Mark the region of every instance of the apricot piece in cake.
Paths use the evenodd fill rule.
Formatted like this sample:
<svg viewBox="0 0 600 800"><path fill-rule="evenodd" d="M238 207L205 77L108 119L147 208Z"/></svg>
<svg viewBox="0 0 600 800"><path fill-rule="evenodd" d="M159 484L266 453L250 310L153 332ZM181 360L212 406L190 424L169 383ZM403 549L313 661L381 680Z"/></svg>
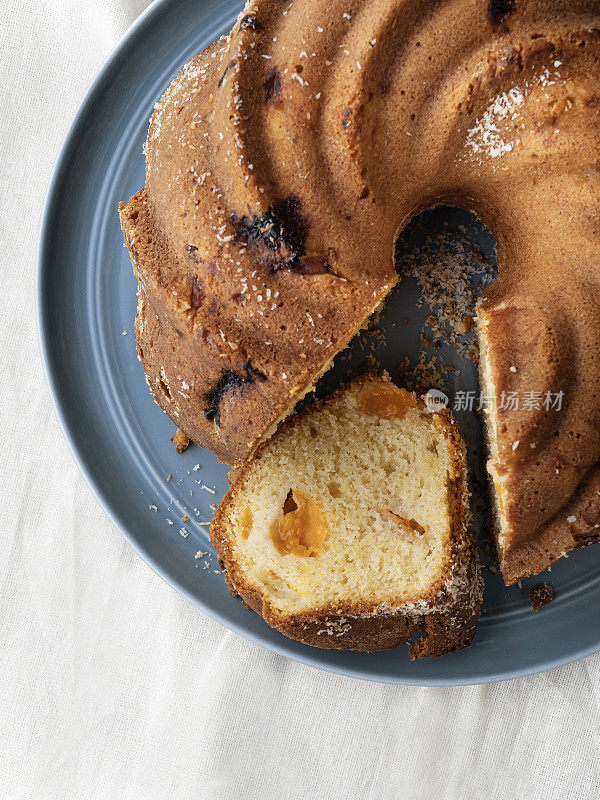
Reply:
<svg viewBox="0 0 600 800"><path fill-rule="evenodd" d="M247 506L242 517L242 535L244 539L248 538L251 532L253 524L253 515L251 510L249 506Z"/></svg>
<svg viewBox="0 0 600 800"><path fill-rule="evenodd" d="M361 399L361 410L365 414L385 419L403 419L408 410L417 406L416 396L412 393L391 383L378 382L369 385L363 393Z"/></svg>
<svg viewBox="0 0 600 800"><path fill-rule="evenodd" d="M397 525L399 534L410 543L415 543L425 532L425 528L421 525L413 518L408 519L388 509L387 513L392 521Z"/></svg>
<svg viewBox="0 0 600 800"><path fill-rule="evenodd" d="M280 522L274 522L271 528L271 538L278 552L283 555L290 554L311 557L319 556L323 550L327 536L327 526L325 518L317 503L308 495L298 490L294 490L289 493L283 506L284 514Z"/></svg>

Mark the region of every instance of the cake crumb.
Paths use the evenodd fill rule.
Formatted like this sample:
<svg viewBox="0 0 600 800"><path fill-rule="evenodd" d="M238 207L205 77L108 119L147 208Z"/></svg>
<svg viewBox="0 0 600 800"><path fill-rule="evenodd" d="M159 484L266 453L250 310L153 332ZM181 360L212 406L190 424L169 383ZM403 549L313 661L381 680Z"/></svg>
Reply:
<svg viewBox="0 0 600 800"><path fill-rule="evenodd" d="M174 436L169 440L175 444L176 452L179 454L183 453L187 448L189 446L190 440L179 428Z"/></svg>
<svg viewBox="0 0 600 800"><path fill-rule="evenodd" d="M416 242L405 238L398 241L396 255L398 272L415 278L422 295L417 302L417 307L426 307L433 312L426 318L422 329L418 363L413 367L409 364L404 365L403 372L410 372L416 387L446 389L446 379L455 368L445 363L438 353L429 354L424 345L432 345L435 351L448 344L461 357L476 363L479 355L474 329L474 317L477 298L495 275L495 269L476 244L465 240L466 229L461 225L454 231L446 227L434 235L428 233L423 237L417 237ZM405 316L403 324L409 323Z"/></svg>
<svg viewBox="0 0 600 800"><path fill-rule="evenodd" d="M531 587L529 591L529 600L532 608L535 612L539 611L542 607L551 603L554 596L554 590L551 585L544 583L542 584L537 584Z"/></svg>

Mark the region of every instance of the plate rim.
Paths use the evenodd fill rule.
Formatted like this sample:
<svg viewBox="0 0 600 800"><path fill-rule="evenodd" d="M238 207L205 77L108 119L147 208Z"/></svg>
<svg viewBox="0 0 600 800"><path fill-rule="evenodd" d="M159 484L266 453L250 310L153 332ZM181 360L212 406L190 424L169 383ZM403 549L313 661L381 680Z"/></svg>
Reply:
<svg viewBox="0 0 600 800"><path fill-rule="evenodd" d="M45 304L44 282L52 233L49 222L60 193L61 181L69 166L70 154L82 124L88 119L94 99L100 92L103 83L140 30L151 23L158 14L173 4L173 0L155 0L136 18L102 64L85 93L59 147L44 201L37 242L35 274L35 307L38 342L46 383L64 436L74 460L100 506L128 544L162 580L194 606L228 630L232 631L257 646L298 663L334 674L374 683L409 686L440 687L479 685L501 682L534 675L575 662L600 651L600 635L597 643L555 657L534 668L501 670L497 669L483 670L478 675L409 677L374 674L368 669L352 667L350 671L339 665L319 661L318 656L323 650L307 647L307 653L290 651L287 638L280 643L261 639L237 622L189 591L141 546L130 533L126 523L112 506L110 494L97 483L89 467L80 441L70 425L70 410L61 394L50 346L51 319Z"/></svg>

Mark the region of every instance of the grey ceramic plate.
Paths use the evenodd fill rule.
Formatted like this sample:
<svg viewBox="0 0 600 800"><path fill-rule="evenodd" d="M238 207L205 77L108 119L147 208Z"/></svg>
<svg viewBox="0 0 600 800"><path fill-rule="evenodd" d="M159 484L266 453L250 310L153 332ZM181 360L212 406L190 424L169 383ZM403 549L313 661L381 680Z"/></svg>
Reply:
<svg viewBox="0 0 600 800"><path fill-rule="evenodd" d="M42 229L39 256L38 313L43 352L49 383L68 439L80 467L108 514L133 546L166 581L198 607L228 627L264 647L304 663L359 678L403 684L446 685L493 681L534 673L600 650L600 548L591 548L557 564L546 578L555 586L556 598L552 604L534 615L527 600L530 581L506 590L497 575L486 568L485 608L474 643L468 650L431 661L410 663L406 648L379 654L341 653L312 649L284 638L228 594L208 537L208 521L226 486L226 470L209 451L193 446L177 457L169 441L174 426L151 400L135 350L133 328L137 289L121 236L116 210L119 200L126 199L143 184L142 145L153 104L185 61L232 26L239 3L210 0L162 0L154 3L129 32L91 87L65 142L50 189ZM419 296L416 281L407 279L389 300L380 324L385 336L365 334L337 363L320 392L338 383L351 368L363 368L370 352L395 376L404 357L416 361L425 308L416 307ZM445 230L491 256L493 244L489 235L464 212L440 210L425 216L404 240L408 251L426 231ZM437 354L459 369L449 380L450 394L477 386L474 368L445 344ZM458 418L469 440L472 461L477 471L480 432L476 415L462 412Z"/></svg>

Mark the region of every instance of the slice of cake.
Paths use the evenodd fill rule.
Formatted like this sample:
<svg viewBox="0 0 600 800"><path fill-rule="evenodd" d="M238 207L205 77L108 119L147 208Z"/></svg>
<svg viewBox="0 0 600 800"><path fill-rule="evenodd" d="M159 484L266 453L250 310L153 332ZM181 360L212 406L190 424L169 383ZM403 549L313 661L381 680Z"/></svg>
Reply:
<svg viewBox="0 0 600 800"><path fill-rule="evenodd" d="M248 463L239 468L214 517L210 531L231 591L285 635L316 647L370 651L397 647L425 631L410 646L411 659L437 656L470 645L479 614L482 592L477 556L471 533L464 444L451 412L430 413L421 399L384 379L370 375L356 380L332 396L288 420Z"/></svg>
<svg viewBox="0 0 600 800"><path fill-rule="evenodd" d="M570 376L556 356L556 343L569 338L568 321L563 329L557 328L556 322L544 317L545 311L533 306L518 308L503 303L499 306L485 299L479 303L477 318L480 353L480 374L487 444L487 465L495 522L495 536L499 562L505 583L509 585L531 574L538 574L572 550L600 540L600 474L594 449L599 445L598 422L590 408L586 414L574 401L572 380L581 380L580 393L593 399L598 383L590 380L591 368L581 371L581 365L572 363ZM596 358L592 348L584 348L587 358Z"/></svg>

